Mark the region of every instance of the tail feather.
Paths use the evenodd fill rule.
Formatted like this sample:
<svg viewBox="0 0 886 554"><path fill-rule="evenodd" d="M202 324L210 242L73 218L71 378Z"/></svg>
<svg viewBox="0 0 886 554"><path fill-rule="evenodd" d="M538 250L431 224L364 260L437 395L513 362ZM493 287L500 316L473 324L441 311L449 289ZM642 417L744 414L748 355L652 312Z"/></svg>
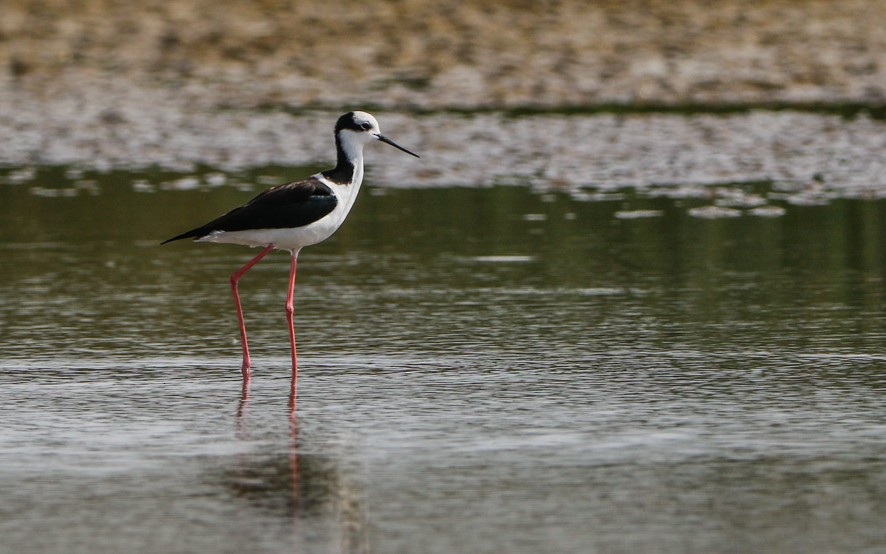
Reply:
<svg viewBox="0 0 886 554"><path fill-rule="evenodd" d="M161 242L161 245L174 241L188 238L192 238L196 239L201 237L206 234L202 232L202 228L196 228L173 237Z"/></svg>

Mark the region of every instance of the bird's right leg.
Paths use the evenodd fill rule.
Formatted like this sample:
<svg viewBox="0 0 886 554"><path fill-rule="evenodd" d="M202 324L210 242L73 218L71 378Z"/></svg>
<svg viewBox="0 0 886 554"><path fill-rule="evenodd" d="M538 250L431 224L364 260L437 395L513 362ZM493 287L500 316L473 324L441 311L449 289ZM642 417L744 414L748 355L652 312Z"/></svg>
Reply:
<svg viewBox="0 0 886 554"><path fill-rule="evenodd" d="M257 255L238 270L231 275L230 280L231 290L234 298L240 330L243 355L243 360L241 370L244 380L248 380L250 376L250 372L251 362L249 353L247 336L242 308L237 286L241 277L273 249L274 245L270 244Z"/></svg>

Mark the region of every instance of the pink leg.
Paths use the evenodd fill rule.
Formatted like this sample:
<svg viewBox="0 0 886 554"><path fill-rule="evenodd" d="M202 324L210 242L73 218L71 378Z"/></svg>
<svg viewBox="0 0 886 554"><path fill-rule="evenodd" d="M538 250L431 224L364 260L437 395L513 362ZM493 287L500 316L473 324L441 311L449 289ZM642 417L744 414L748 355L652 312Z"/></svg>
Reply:
<svg viewBox="0 0 886 554"><path fill-rule="evenodd" d="M251 364L249 353L247 336L240 298L239 297L237 286L241 277L267 254L273 249L273 244L270 244L237 271L231 275L230 280L231 288L237 310L237 314L240 330L243 355L243 361L241 370L244 380L248 380L250 375L249 371Z"/></svg>
<svg viewBox="0 0 886 554"><path fill-rule="evenodd" d="M292 251L288 294L285 307L288 325L291 346L292 366L292 378L291 385L294 398L296 388L297 378L297 367L296 344L293 316L294 312L293 301L298 251Z"/></svg>

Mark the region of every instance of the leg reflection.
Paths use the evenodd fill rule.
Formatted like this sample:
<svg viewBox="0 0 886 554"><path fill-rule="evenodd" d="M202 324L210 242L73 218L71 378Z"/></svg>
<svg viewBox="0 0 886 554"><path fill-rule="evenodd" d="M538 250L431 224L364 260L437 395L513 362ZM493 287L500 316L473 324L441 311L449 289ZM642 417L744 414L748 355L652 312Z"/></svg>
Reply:
<svg viewBox="0 0 886 554"><path fill-rule="evenodd" d="M298 461L298 431L297 408L296 385L296 377L294 372L291 381L291 387L289 399L289 426L290 440L289 455L291 482L291 488L296 521L298 520L299 502L299 484Z"/></svg>
<svg viewBox="0 0 886 554"><path fill-rule="evenodd" d="M282 420L273 421L282 411L279 399L267 403L261 395L252 399L248 382L244 383L236 412L236 437L246 443L236 458L236 470L226 478L226 484L234 489L236 496L255 508L275 516L283 516L281 529L283 545L295 552L331 551L349 554L369 553L369 521L364 490L359 481L342 467L341 461L331 453L324 455L316 451L317 445L311 443L310 426L302 433L299 418L295 385L293 379L287 404L288 436L283 433Z"/></svg>
<svg viewBox="0 0 886 554"><path fill-rule="evenodd" d="M242 382L241 394L236 413L236 435L238 439L243 440L248 439L248 427L246 421L247 412L249 401L249 392L250 380L245 378Z"/></svg>

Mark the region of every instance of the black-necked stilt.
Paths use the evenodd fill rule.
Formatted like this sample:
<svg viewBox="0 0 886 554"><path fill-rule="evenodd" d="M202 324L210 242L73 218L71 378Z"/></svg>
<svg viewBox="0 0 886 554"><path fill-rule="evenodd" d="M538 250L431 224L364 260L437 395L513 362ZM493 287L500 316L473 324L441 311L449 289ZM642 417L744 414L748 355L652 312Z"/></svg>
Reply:
<svg viewBox="0 0 886 554"><path fill-rule="evenodd" d="M236 306L243 351L242 371L244 380L248 380L251 363L245 326L237 285L240 278L273 249L288 250L292 253L288 293L285 307L289 329L292 357L293 387L297 376L296 346L293 319L293 297L298 253L301 248L321 242L333 234L343 222L354 203L363 179L363 147L373 140L379 140L414 156L418 155L400 146L380 133L378 122L373 116L365 112L355 111L343 115L336 121L335 140L337 151L337 165L333 169L316 174L304 180L273 187L261 193L245 204L201 226L166 240L163 244L180 239L193 238L198 241L238 244L254 247L263 247L262 251L230 276L230 284Z"/></svg>

